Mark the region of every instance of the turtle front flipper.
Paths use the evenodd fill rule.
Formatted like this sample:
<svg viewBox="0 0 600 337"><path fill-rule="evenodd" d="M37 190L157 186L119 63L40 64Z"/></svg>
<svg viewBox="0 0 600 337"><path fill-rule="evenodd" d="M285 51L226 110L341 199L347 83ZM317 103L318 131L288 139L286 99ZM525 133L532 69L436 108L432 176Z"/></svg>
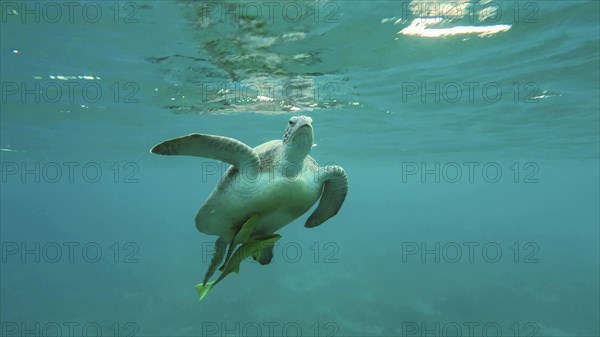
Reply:
<svg viewBox="0 0 600 337"><path fill-rule="evenodd" d="M305 223L305 227L310 228L318 226L330 218L337 214L343 203L347 194L348 188L348 184L347 177L344 170L339 166L327 166L320 169L317 178L323 185L323 191L318 206Z"/></svg>
<svg viewBox="0 0 600 337"><path fill-rule="evenodd" d="M217 268L223 259L224 254L227 246L227 243L223 237L219 237L215 243L215 251L208 269L206 273L204 278L203 285L207 285L206 284L210 278L215 272Z"/></svg>
<svg viewBox="0 0 600 337"><path fill-rule="evenodd" d="M237 245L245 243L247 241L257 225L258 215L254 215L248 219L242 226L232 241L230 245L225 259L223 265L218 270L223 271L229 259L233 253Z"/></svg>
<svg viewBox="0 0 600 337"><path fill-rule="evenodd" d="M195 133L181 137L167 140L154 146L150 151L153 153L163 155L182 155L193 156L216 159L230 164L244 170L244 174L250 174L250 178L257 174L260 161L258 154L249 146L233 138Z"/></svg>
<svg viewBox="0 0 600 337"><path fill-rule="evenodd" d="M275 234L256 239L250 239L239 248L228 261L221 275L214 281L208 282L205 284L201 283L196 285L195 288L199 295L199 300L202 300L214 286L218 283L225 277L232 272L239 273L241 262L247 258L254 255L267 248L274 245L276 241L280 239L280 235Z"/></svg>

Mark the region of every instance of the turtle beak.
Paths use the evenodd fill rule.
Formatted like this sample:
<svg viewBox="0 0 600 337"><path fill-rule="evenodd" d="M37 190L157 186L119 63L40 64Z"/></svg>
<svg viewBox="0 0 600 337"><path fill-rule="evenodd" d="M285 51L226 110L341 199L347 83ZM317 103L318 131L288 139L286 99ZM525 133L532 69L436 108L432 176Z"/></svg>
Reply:
<svg viewBox="0 0 600 337"><path fill-rule="evenodd" d="M295 127L297 129L307 126L311 128L312 128L312 118L311 118L307 116L298 116L297 120Z"/></svg>
<svg viewBox="0 0 600 337"><path fill-rule="evenodd" d="M312 142L313 135L312 128L312 118L305 116L293 116L289 121L288 126L284 135L283 139L284 143L296 137L301 134L304 135L310 135L310 141Z"/></svg>
<svg viewBox="0 0 600 337"><path fill-rule="evenodd" d="M292 138L294 138L299 135L302 134L308 133L310 136L311 144L313 137L312 118L311 118L307 116L298 116L296 123L293 127L291 132Z"/></svg>
<svg viewBox="0 0 600 337"><path fill-rule="evenodd" d="M314 137L311 118L306 116L295 116L290 119L283 140L283 142L286 146L286 157L292 161L295 162L301 163L303 159L309 153L313 146Z"/></svg>
<svg viewBox="0 0 600 337"><path fill-rule="evenodd" d="M305 125L311 126L312 128L312 122L313 122L312 118L311 118L307 116L299 116L299 120L298 123L301 124L303 123L303 127Z"/></svg>

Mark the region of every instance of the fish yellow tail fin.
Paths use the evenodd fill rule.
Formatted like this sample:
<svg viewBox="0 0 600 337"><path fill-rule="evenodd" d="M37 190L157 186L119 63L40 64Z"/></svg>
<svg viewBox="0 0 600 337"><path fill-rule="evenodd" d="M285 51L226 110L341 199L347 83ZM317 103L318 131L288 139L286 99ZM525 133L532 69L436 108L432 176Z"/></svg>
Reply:
<svg viewBox="0 0 600 337"><path fill-rule="evenodd" d="M210 281L212 282L207 282L206 284L200 283L195 286L195 288L197 291L199 295L199 300L202 300L209 292L212 288L215 283L215 281Z"/></svg>
<svg viewBox="0 0 600 337"><path fill-rule="evenodd" d="M256 239L248 240L240 247L239 247L227 262L225 267L220 276L214 281L208 282L205 284L201 283L194 286L199 294L199 300L202 300L214 286L230 273L239 273L241 262L247 258L255 255L260 257L260 253L266 248L272 248L276 241L282 237L277 234L272 234Z"/></svg>

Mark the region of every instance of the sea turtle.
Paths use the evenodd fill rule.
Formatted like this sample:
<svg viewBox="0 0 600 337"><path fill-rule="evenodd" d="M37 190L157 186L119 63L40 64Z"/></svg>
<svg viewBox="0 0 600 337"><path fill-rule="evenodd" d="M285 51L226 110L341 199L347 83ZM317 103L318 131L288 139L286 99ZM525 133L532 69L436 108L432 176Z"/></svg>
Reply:
<svg viewBox="0 0 600 337"><path fill-rule="evenodd" d="M305 223L306 228L316 227L337 214L345 199L347 192L347 177L342 167L336 165L321 167L309 154L313 146L312 118L305 116L292 116L289 121L282 139L269 141L254 148L232 138L202 134L193 134L165 141L151 148L152 153L164 155L184 155L210 158L223 161L231 165L196 215L196 229L206 234L219 236L215 244L215 252L203 283L196 287L202 299L211 287L231 271L238 271L240 261L231 261L237 256L246 257L251 256L261 264L268 264L272 259L273 244L280 236L274 233L305 213L320 199L319 204ZM213 275L224 256L223 273L217 281L207 284L208 279ZM246 248L253 243L251 249L233 254L233 250L239 244ZM230 245L226 257L224 252Z"/></svg>

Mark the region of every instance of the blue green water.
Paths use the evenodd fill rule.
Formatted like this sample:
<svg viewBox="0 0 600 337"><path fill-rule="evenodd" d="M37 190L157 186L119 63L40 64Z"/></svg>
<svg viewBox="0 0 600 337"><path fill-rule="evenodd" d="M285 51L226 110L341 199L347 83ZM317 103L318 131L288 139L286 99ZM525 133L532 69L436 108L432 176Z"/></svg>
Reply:
<svg viewBox="0 0 600 337"><path fill-rule="evenodd" d="M135 2L1 2L0 56L2 91L0 122L1 190L0 335L5 336L297 336L596 336L600 334L599 186L600 86L599 1L448 2L451 10L443 12L431 2L374 1L212 2L141 1ZM339 214L314 230L302 227L310 212L283 228L270 266L244 261L239 275L229 276L199 303L193 286L203 279L215 238L195 231L194 216L219 179L220 163L203 158L155 156L147 150L163 140L195 132L229 136L253 146L282 137L288 118L300 114L312 116L316 145L311 154L319 163L343 165L349 177L349 194Z"/></svg>

